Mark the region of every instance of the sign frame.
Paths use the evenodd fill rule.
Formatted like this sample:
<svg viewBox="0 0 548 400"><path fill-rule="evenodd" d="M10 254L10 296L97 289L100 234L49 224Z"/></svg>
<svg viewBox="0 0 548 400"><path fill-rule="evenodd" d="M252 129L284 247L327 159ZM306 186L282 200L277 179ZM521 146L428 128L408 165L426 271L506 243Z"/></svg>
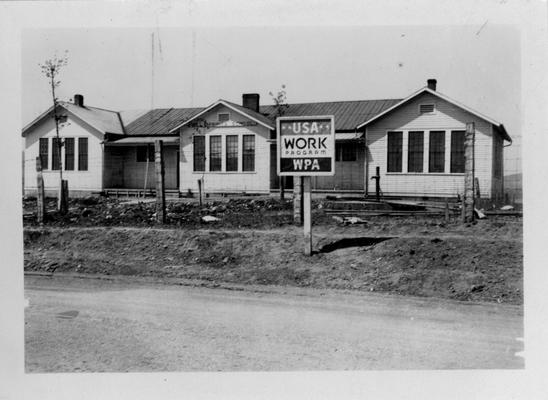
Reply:
<svg viewBox="0 0 548 400"><path fill-rule="evenodd" d="M276 121L277 161L277 176L284 176L309 177L314 176L335 176L335 151L336 144L334 120L334 115L311 115L309 116L285 116L277 117ZM307 170L296 172L298 171L281 172L281 162L282 158L281 154L282 146L281 137L282 139L281 128L282 121L304 121L302 120L315 121L322 121L329 120L331 129L330 135L332 139L333 147L332 152L329 156L331 159L331 171L313 171Z"/></svg>

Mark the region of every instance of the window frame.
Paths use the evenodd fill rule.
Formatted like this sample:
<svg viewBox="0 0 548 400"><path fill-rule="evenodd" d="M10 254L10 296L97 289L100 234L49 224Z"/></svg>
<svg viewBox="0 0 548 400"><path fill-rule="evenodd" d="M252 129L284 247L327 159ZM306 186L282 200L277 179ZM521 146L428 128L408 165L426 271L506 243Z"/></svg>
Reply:
<svg viewBox="0 0 548 400"><path fill-rule="evenodd" d="M51 170L54 171L59 171L62 167L61 163L62 151L62 144L60 147L58 143L62 143L62 138L53 137L51 143L52 141L52 155Z"/></svg>
<svg viewBox="0 0 548 400"><path fill-rule="evenodd" d="M451 130L450 147L450 173L455 174L461 174L465 173L465 153L464 149L466 132L465 130ZM462 134L462 149L456 152L454 148L456 135L457 133ZM454 169L461 166L462 171ZM457 155L461 160L456 159ZM456 162L460 160L462 162Z"/></svg>
<svg viewBox="0 0 548 400"><path fill-rule="evenodd" d="M386 169L387 173L403 173L403 131L399 130L400 131L388 131L386 137L387 145L386 143L387 158ZM391 137L397 138L399 142L399 147L397 142L395 143L396 147L395 149L391 149ZM397 157L396 162L396 169L391 169L394 163L391 163L392 157Z"/></svg>
<svg viewBox="0 0 548 400"><path fill-rule="evenodd" d="M223 158L222 139L223 135L209 135L209 172L223 172ZM215 144L215 154L212 153L213 144ZM215 138L216 143L218 139L218 144L213 142Z"/></svg>
<svg viewBox="0 0 548 400"><path fill-rule="evenodd" d="M239 135L235 134L225 135L225 172L239 172L239 167ZM235 139L235 143L229 143L229 139Z"/></svg>
<svg viewBox="0 0 548 400"><path fill-rule="evenodd" d="M256 134L242 134L242 172L255 172L256 168ZM246 154L246 138L251 139L252 147L250 154Z"/></svg>
<svg viewBox="0 0 548 400"><path fill-rule="evenodd" d="M412 131L407 131L407 172L410 173L423 173L424 169L424 149L425 145L424 140L424 130L414 130ZM420 138L421 139L417 142L412 143L412 135L416 139Z"/></svg>
<svg viewBox="0 0 548 400"><path fill-rule="evenodd" d="M429 133L428 172L431 173L445 173L445 161L446 159L445 154L447 150L445 144L446 134L446 130L430 130ZM441 136L442 140L438 141L441 145L441 149L434 149L433 142L433 138L437 136ZM437 170L438 164L441 165L441 170Z"/></svg>

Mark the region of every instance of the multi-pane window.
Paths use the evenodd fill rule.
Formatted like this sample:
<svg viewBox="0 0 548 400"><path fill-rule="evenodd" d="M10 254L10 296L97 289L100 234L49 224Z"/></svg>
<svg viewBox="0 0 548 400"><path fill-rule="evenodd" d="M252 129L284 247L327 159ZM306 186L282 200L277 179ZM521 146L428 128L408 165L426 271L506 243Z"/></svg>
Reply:
<svg viewBox="0 0 548 400"><path fill-rule="evenodd" d="M387 172L402 172L402 132L388 132L388 157Z"/></svg>
<svg viewBox="0 0 548 400"><path fill-rule="evenodd" d="M81 171L87 171L88 169L88 139L86 138L79 138L78 141L78 170Z"/></svg>
<svg viewBox="0 0 548 400"><path fill-rule="evenodd" d="M59 138L52 138L52 170L59 170L60 168L60 147L61 139Z"/></svg>
<svg viewBox="0 0 548 400"><path fill-rule="evenodd" d="M218 135L211 135L210 138L210 166L209 171L221 171L222 167L222 145L221 141L222 137Z"/></svg>
<svg viewBox="0 0 548 400"><path fill-rule="evenodd" d="M429 172L444 172L445 160L445 131L430 131L429 148Z"/></svg>
<svg viewBox="0 0 548 400"><path fill-rule="evenodd" d="M205 136L193 136L193 163L194 171L199 172L205 171Z"/></svg>
<svg viewBox="0 0 548 400"><path fill-rule="evenodd" d="M74 138L66 138L64 142L65 152L65 159L64 166L65 170L74 170L75 155L74 153L75 149L74 144Z"/></svg>
<svg viewBox="0 0 548 400"><path fill-rule="evenodd" d="M154 148L151 144L144 146L138 146L137 149L136 161L139 162L154 162Z"/></svg>
<svg viewBox="0 0 548 400"><path fill-rule="evenodd" d="M451 131L451 147L450 170L451 173L464 173L465 169L464 147L465 135L465 131Z"/></svg>
<svg viewBox="0 0 548 400"><path fill-rule="evenodd" d="M226 171L238 171L238 135L226 135Z"/></svg>
<svg viewBox="0 0 548 400"><path fill-rule="evenodd" d="M40 138L39 141L39 154L41 162L42 168L43 169L48 169L48 158L49 154L48 150L49 146L49 139L47 138Z"/></svg>
<svg viewBox="0 0 548 400"><path fill-rule="evenodd" d="M243 171L255 171L255 135L243 135L243 150L242 167Z"/></svg>
<svg viewBox="0 0 548 400"><path fill-rule="evenodd" d="M408 134L408 172L423 172L424 133L421 131L410 131Z"/></svg>
<svg viewBox="0 0 548 400"><path fill-rule="evenodd" d="M356 145L353 143L336 143L336 150L335 155L336 161L356 161L357 157L356 152Z"/></svg>

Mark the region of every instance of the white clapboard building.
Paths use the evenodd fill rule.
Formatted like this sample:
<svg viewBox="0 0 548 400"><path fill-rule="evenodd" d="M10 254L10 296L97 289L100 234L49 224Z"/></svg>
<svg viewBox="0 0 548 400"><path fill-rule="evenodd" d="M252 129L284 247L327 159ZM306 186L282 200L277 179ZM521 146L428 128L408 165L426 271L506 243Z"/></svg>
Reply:
<svg viewBox="0 0 548 400"><path fill-rule="evenodd" d="M24 190L28 195L36 191L36 157L41 157L46 193L54 193L58 184L59 164L63 169L63 178L68 179L71 195L109 192L127 193L154 189L154 141L160 139L164 144L165 182L167 192L175 195L197 192L199 179L206 193L271 193L279 190L281 179L277 176L276 127L277 108L272 105L261 105L259 94L243 94L241 105L221 99L206 107L155 109L129 119L127 113L106 110L84 104L83 96L75 95L74 103L60 102L58 111L65 119L59 134L64 143L61 154L57 154L55 129L50 108L24 128ZM483 198L500 197L503 193L503 147L512 141L502 124L438 92L435 80L430 79L425 87L402 99L391 99L290 104L284 110L284 116L307 116L332 115L335 122L335 176L319 176L312 178L312 191L370 195L375 191L375 182L371 179L379 167L381 189L384 196L418 197L456 197L464 192L464 134L466 123L475 123L475 172ZM292 177L284 177L284 188L292 189Z"/></svg>

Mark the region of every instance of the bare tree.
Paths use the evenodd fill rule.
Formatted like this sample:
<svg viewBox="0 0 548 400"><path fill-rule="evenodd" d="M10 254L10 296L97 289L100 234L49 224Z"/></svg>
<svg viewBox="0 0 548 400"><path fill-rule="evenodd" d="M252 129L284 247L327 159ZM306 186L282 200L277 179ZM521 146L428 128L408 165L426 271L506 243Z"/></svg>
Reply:
<svg viewBox="0 0 548 400"><path fill-rule="evenodd" d="M289 107L289 104L287 104L286 92L285 88L285 84L283 84L282 83L280 91L279 89L275 96L273 92L269 92L269 94L272 98L276 111L276 116L279 117L284 115L286 111Z"/></svg>
<svg viewBox="0 0 548 400"><path fill-rule="evenodd" d="M56 53L51 59L47 59L43 64L39 64L42 74L48 78L50 82L51 91L53 103L53 117L55 122L57 149L59 172L59 187L58 206L58 210L62 212L63 200L63 187L62 183L63 179L62 170L62 165L61 150L64 143L61 142L59 135L59 126L64 117L58 114L58 99L55 90L60 84L59 76L61 68L68 64L68 51L65 51L64 56L58 57Z"/></svg>

